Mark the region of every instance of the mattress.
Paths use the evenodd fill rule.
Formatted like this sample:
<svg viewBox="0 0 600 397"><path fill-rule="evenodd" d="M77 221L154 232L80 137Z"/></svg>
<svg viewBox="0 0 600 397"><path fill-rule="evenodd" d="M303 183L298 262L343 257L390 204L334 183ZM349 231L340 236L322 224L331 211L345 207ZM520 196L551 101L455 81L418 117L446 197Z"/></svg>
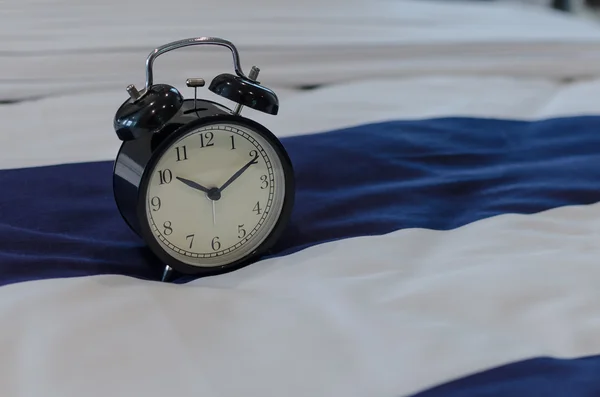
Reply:
<svg viewBox="0 0 600 397"><path fill-rule="evenodd" d="M600 26L548 10L511 4L413 1L248 2L177 2L149 4L136 1L82 3L69 0L58 2L9 1L2 4L0 33L3 37L0 117L5 123L0 136L0 396L239 396L518 396L522 395L589 396L600 394L600 326L598 305L600 214L598 114ZM120 144L112 128L113 114L126 97L125 86L144 83L144 59L153 48L173 40L202 35L224 37L238 45L244 70L258 64L264 83L280 96L281 112L275 117L244 108L244 114L272 129L289 152L297 177L296 202L290 225L270 256L237 271L212 277L160 281L162 266L120 217L112 194L112 165ZM188 98L194 91L185 88L186 77L208 78L232 68L229 55L217 50L181 50L157 60L156 80L179 86ZM202 97L222 101L203 89Z"/></svg>

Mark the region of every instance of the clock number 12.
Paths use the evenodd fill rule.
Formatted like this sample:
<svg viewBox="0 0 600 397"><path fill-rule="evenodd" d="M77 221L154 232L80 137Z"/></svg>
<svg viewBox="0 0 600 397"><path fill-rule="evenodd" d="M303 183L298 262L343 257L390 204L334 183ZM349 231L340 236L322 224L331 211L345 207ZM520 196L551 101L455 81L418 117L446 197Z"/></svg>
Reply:
<svg viewBox="0 0 600 397"><path fill-rule="evenodd" d="M204 134L200 134L201 148L212 146L214 146L214 143L212 142L214 138L214 134L211 132L209 131Z"/></svg>

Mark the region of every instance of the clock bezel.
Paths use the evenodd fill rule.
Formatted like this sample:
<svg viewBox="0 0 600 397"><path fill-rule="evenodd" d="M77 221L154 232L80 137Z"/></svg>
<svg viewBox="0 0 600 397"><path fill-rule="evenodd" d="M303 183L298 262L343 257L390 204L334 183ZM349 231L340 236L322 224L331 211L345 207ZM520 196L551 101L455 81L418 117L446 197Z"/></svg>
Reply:
<svg viewBox="0 0 600 397"><path fill-rule="evenodd" d="M285 148L279 139L269 130L264 126L250 119L237 115L225 115L221 114L200 118L187 123L171 133L157 146L146 165L139 185L136 211L139 222L141 236L151 250L159 260L181 274L208 276L230 272L245 267L269 251L282 235L290 220L295 198L295 177L292 162ZM232 124L251 129L262 137L270 145L277 156L282 166L285 190L280 214L272 229L254 249L244 256L226 264L215 266L195 266L181 261L169 254L167 250L161 246L152 232L146 209L148 186L152 175L152 171L169 148L181 137L196 129L209 125L220 123Z"/></svg>

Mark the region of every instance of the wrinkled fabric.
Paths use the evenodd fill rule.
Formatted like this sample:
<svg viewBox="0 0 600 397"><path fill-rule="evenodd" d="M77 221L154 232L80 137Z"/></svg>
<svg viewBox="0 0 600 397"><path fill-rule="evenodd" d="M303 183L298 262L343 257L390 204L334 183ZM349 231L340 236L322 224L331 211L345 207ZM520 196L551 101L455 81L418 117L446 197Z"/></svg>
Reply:
<svg viewBox="0 0 600 397"><path fill-rule="evenodd" d="M599 117L554 118L535 122L466 118L447 118L406 121L392 121L282 139L294 165L297 181L296 202L290 225L274 249L272 255L285 255L321 243L358 236L379 235L406 228L451 229L488 217L509 213L529 214L567 205L588 204L600 201L600 137L597 133ZM0 184L3 188L0 200L0 285L29 280L103 274L119 274L146 279L158 279L163 267L120 217L112 195L112 161L37 167L0 171Z"/></svg>

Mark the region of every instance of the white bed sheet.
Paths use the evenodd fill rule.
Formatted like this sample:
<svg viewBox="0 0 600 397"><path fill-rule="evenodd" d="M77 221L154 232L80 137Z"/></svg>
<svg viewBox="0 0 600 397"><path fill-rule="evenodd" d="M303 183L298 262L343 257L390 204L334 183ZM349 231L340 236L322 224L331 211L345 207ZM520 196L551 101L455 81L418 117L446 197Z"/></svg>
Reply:
<svg viewBox="0 0 600 397"><path fill-rule="evenodd" d="M576 114L589 115L597 113L600 99L600 78L566 83L536 78L494 77L423 76L410 78L373 79L334 85L311 91L277 90L281 103L280 113L276 117L245 108L244 114L264 124L280 137L320 132L366 123L397 119L412 119L449 116L462 116L527 119L567 116ZM9 105L0 106L0 119L11 120L10 125L0 137L0 146L5 149L0 158L0 167L7 168L114 159L120 143L114 134L112 123L115 111L126 96L121 89L101 92L63 95ZM202 95L217 101L222 100L206 90ZM194 95L188 91L182 89L185 95Z"/></svg>
<svg viewBox="0 0 600 397"><path fill-rule="evenodd" d="M0 396L142 396L400 396L484 368L514 360L547 354L568 357L600 352L598 310L600 271L597 267L600 206L559 208L531 216L504 215L482 220L449 232L414 229L320 245L290 256L260 262L235 273L176 286L116 276L105 276L21 283L0 288ZM239 43L243 67L258 63L265 78L281 96L281 115L272 117L245 110L281 136L311 133L373 121L458 115L529 119L596 112L600 91L600 28L587 21L572 20L549 12L523 11L503 5L451 4L420 1L240 2L173 2L150 5L141 1L99 2L40 2L12 0L1 4L0 98L47 97L0 107L4 127L0 135L0 168L113 159L119 144L112 130L112 116L125 96L124 85L143 82L143 61L151 48L174 39L198 35L217 35ZM179 86L188 76L212 76L231 66L227 54L185 52L160 61L158 77ZM295 84L328 83L319 90L296 91ZM261 11L253 18L249 9Z"/></svg>
<svg viewBox="0 0 600 397"><path fill-rule="evenodd" d="M366 79L438 74L451 75L507 75L531 77L573 78L598 76L600 68L600 33L593 21L570 19L563 14L533 7L517 7L513 4L448 1L400 0L396 1L382 0L277 1L267 0L247 2L237 0L215 1L174 0L167 3L136 0L118 1L59 1L5 0L0 11L1 68L0 99L19 98L86 90L121 90L129 83L143 84L144 60L151 49L172 40L203 35L224 37L234 42L241 50L243 68L257 63L263 70L261 77L264 83L278 88L309 84L344 83ZM162 81L180 85L190 76L213 76L232 66L228 50L187 48L160 58L156 63L156 76Z"/></svg>

